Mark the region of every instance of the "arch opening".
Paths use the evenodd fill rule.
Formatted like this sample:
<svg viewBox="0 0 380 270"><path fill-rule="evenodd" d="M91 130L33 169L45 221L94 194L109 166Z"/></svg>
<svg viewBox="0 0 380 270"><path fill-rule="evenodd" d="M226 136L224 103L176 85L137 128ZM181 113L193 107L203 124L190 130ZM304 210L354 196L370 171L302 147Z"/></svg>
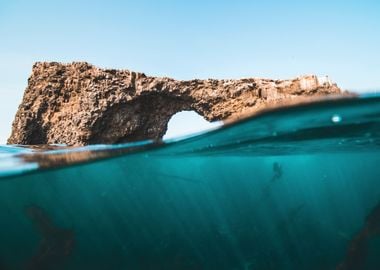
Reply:
<svg viewBox="0 0 380 270"><path fill-rule="evenodd" d="M170 119L168 123L167 131L163 137L163 139L169 139L181 137L189 135L200 132L210 130L223 124L219 121L214 122L210 122L206 120L206 119L196 112L191 110L184 110L174 114Z"/></svg>

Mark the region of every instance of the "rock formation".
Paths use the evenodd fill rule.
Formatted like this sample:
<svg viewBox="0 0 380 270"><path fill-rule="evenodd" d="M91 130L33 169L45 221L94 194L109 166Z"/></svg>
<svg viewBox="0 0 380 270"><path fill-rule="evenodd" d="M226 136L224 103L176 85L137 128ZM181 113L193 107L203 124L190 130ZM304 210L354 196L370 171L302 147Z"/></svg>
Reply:
<svg viewBox="0 0 380 270"><path fill-rule="evenodd" d="M341 90L327 79L314 76L304 76L289 80L278 80L251 78L232 80L198 79L183 81L167 78L149 77L142 73L125 70L101 69L84 62L76 62L69 64L37 62L34 66L21 104L13 122L12 133L8 140L8 144L46 144L63 143L69 145L83 145L101 143L117 143L149 139L160 139L166 131L168 122L175 113L186 110L194 110L209 121L221 120L239 115L253 112L266 106L283 100L296 99L302 96L319 96L340 94Z"/></svg>

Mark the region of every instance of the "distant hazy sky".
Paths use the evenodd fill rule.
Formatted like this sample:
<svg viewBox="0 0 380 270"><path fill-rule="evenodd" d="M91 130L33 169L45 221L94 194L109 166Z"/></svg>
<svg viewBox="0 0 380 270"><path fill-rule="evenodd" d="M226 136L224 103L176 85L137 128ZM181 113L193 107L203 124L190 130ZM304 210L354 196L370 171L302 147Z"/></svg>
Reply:
<svg viewBox="0 0 380 270"><path fill-rule="evenodd" d="M156 76L170 76L178 79L259 77L288 78L304 74L328 75L342 87L359 91L380 89L380 1L322 1L228 1L218 0L166 1L162 0L150 1L137 0L133 1L68 1L36 1L0 0L0 143L4 143L10 132L11 123L22 97L34 61L87 61L98 66L130 69ZM187 123L196 125L196 121L191 120Z"/></svg>

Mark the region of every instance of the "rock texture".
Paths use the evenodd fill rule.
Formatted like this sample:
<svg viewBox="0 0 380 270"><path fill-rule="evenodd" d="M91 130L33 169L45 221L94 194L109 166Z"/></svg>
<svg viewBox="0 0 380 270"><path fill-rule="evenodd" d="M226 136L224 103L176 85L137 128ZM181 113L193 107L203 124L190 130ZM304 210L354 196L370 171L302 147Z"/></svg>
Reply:
<svg viewBox="0 0 380 270"><path fill-rule="evenodd" d="M217 80L213 79L180 81L168 78L149 77L142 73L125 70L101 69L84 62L76 62L69 64L39 62L34 65L24 96L13 123L12 134L8 140L8 144L45 144L64 143L68 145L83 145L101 143L117 143L149 139L160 139L166 131L168 122L173 114L185 110L194 110L209 121L221 120L253 112L266 106L280 101L312 96L336 95L341 93L340 89L326 78L319 78L313 75L300 77L290 80L277 80L253 78L234 80Z"/></svg>

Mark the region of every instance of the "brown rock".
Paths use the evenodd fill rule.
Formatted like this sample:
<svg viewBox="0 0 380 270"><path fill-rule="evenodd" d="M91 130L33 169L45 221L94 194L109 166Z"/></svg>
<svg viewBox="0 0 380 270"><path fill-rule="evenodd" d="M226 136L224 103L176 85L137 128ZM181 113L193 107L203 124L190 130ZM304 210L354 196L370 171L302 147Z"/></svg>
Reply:
<svg viewBox="0 0 380 270"><path fill-rule="evenodd" d="M76 62L69 64L39 62L34 65L24 96L13 123L12 134L8 140L8 144L43 144L64 143L70 145L83 145L99 143L116 143L150 139L159 139L165 134L168 122L173 114L185 110L194 110L209 121L221 120L251 113L268 105L298 98L340 94L341 90L327 79L314 76L304 76L289 80L276 80L253 78L233 80L217 80L213 79L181 81L168 78L149 77L142 73L125 70L101 69L84 62Z"/></svg>

